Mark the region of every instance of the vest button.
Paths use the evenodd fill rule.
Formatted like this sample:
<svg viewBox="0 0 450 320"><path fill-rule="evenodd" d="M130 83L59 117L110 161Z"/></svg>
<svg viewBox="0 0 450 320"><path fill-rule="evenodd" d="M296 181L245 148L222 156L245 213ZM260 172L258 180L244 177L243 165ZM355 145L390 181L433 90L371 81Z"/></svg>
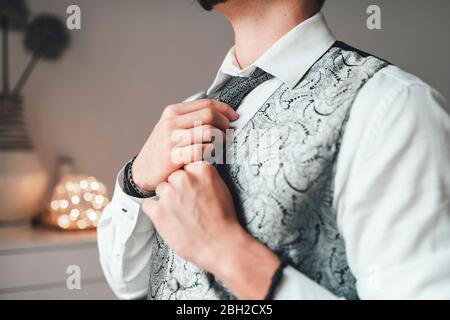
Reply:
<svg viewBox="0 0 450 320"><path fill-rule="evenodd" d="M179 282L174 278L170 278L172 279L169 279L167 283L168 287L171 292L176 292L179 288Z"/></svg>

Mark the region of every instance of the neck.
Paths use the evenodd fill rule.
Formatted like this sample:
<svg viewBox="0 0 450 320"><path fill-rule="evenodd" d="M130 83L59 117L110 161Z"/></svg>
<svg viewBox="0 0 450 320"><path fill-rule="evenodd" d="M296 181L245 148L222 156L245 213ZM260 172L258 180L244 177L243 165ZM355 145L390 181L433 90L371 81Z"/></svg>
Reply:
<svg viewBox="0 0 450 320"><path fill-rule="evenodd" d="M216 10L224 14L230 22L233 28L235 37L235 52L236 58L242 70L252 64L274 44L278 40L295 27L315 14L319 9L315 1L307 0L279 0L275 1L267 0L260 0L256 1L248 0L230 0L217 6Z"/></svg>

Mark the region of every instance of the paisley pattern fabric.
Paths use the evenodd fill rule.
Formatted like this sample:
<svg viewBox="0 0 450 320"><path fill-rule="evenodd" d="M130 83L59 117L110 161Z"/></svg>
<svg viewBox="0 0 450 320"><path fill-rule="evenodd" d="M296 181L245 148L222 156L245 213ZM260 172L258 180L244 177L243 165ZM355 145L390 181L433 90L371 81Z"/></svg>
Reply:
<svg viewBox="0 0 450 320"><path fill-rule="evenodd" d="M228 104L235 110L237 110L242 101L245 97L249 93L261 84L270 79L274 77L258 67L247 77L233 77L220 89L215 93L212 94L209 98L218 100Z"/></svg>
<svg viewBox="0 0 450 320"><path fill-rule="evenodd" d="M337 296L357 300L355 281L347 262L344 240L338 231L336 213L333 207L333 182L339 148L352 105L359 91L376 72L388 65L385 61L362 53L341 43L336 43L312 67L295 88L290 89L283 83L235 137L229 150L234 162L219 169L232 193L241 223L255 237L289 261L292 266ZM153 244L153 250L148 299L235 299L222 284L207 273L173 253L158 235Z"/></svg>

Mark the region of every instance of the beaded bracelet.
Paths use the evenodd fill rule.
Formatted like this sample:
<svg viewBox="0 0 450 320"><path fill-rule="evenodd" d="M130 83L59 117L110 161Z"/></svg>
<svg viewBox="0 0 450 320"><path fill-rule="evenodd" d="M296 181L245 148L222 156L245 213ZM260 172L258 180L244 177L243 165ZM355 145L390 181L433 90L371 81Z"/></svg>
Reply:
<svg viewBox="0 0 450 320"><path fill-rule="evenodd" d="M123 182L124 188L127 194L134 197L139 198L148 198L156 196L156 193L154 192L145 191L139 188L134 181L132 175L132 166L136 158L136 156L130 161L129 161L125 168L124 173L124 180Z"/></svg>

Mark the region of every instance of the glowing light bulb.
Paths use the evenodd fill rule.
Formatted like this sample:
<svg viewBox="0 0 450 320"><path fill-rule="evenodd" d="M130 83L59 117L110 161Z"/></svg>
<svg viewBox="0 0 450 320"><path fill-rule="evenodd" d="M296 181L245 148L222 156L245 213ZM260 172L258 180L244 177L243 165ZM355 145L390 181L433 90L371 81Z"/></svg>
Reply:
<svg viewBox="0 0 450 320"><path fill-rule="evenodd" d="M62 200L59 202L59 206L63 209L67 209L69 205L69 202L66 200Z"/></svg>
<svg viewBox="0 0 450 320"><path fill-rule="evenodd" d="M77 220L77 225L79 229L85 229L88 225L88 223L84 220L79 220L78 222Z"/></svg>
<svg viewBox="0 0 450 320"><path fill-rule="evenodd" d="M58 217L57 222L58 226L64 229L67 229L70 225L70 220L68 216L66 215L62 215Z"/></svg>
<svg viewBox="0 0 450 320"><path fill-rule="evenodd" d="M107 191L104 184L92 177L71 174L67 174L62 176L58 184L56 185L52 195L52 199L49 204L49 210L42 218L44 223L67 230L76 230L94 228L98 225L102 211L108 203Z"/></svg>
<svg viewBox="0 0 450 320"><path fill-rule="evenodd" d="M100 185L99 184L97 181L93 181L95 182L92 182L90 186L92 190L96 191L98 190Z"/></svg>
<svg viewBox="0 0 450 320"><path fill-rule="evenodd" d="M77 209L72 209L70 213L70 216L71 220L75 220L79 217L80 213L81 212Z"/></svg>
<svg viewBox="0 0 450 320"><path fill-rule="evenodd" d="M73 195L71 198L71 202L75 205L79 204L80 202L80 197L76 195Z"/></svg>
<svg viewBox="0 0 450 320"><path fill-rule="evenodd" d="M91 221L95 221L97 218L97 212L96 212L93 210L88 210L87 215L89 220Z"/></svg>
<svg viewBox="0 0 450 320"><path fill-rule="evenodd" d="M102 195L99 195L95 196L95 203L100 204L102 204L104 201L104 197Z"/></svg>
<svg viewBox="0 0 450 320"><path fill-rule="evenodd" d="M87 189L89 185L88 181L86 180L81 180L80 183L80 188L83 189Z"/></svg>
<svg viewBox="0 0 450 320"><path fill-rule="evenodd" d="M56 211L57 210L59 209L59 202L57 201L52 201L51 204L51 208Z"/></svg>

